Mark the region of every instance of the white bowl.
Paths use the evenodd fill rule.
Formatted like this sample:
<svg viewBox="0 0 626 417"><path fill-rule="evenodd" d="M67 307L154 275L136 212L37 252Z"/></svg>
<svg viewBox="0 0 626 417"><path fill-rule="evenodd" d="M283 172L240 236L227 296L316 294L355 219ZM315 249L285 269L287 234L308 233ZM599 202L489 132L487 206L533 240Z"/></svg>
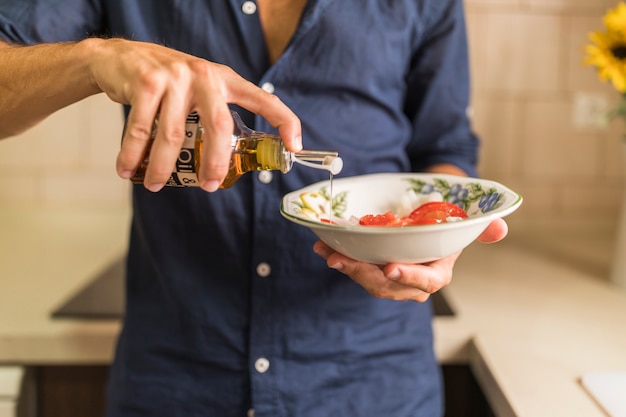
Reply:
<svg viewBox="0 0 626 417"><path fill-rule="evenodd" d="M483 179L440 174L398 173L381 173L342 178L316 183L285 195L281 205L281 214L290 221L308 227L324 242L335 250L353 259L377 264L398 263L424 263L450 255L468 246L482 233L493 219L505 216L515 211L522 204L522 196L496 182ZM425 200L447 201L460 205L469 214L467 219L446 223L414 226L392 227L360 226L354 220L368 214L380 214L390 211L402 217Z"/></svg>

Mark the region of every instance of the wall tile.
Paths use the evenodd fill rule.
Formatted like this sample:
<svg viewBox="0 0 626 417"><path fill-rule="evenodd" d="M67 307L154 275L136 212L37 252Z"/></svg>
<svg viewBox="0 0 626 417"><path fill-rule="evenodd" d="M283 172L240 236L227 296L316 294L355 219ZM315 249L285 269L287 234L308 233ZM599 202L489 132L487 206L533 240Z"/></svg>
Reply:
<svg viewBox="0 0 626 417"><path fill-rule="evenodd" d="M519 6L525 0L465 0L464 2L469 10L474 6L486 7L503 6Z"/></svg>
<svg viewBox="0 0 626 417"><path fill-rule="evenodd" d="M498 179L515 191L522 195L524 200L519 211L515 213L515 217L522 218L529 217L531 218L538 215L544 217L553 217L552 215L556 210L559 205L559 197L555 192L555 184L547 181L537 181L527 180L517 176L508 178L505 177Z"/></svg>
<svg viewBox="0 0 626 417"><path fill-rule="evenodd" d="M482 142L479 165L478 169L482 176L490 178L503 176L509 177L516 173L519 173L520 165L519 157L522 140L519 127L523 120L523 103L515 99L493 97L477 95L473 105L474 113L473 125L475 130Z"/></svg>
<svg viewBox="0 0 626 417"><path fill-rule="evenodd" d="M611 0L523 0L523 3L533 9L542 9L549 8L561 12L575 12L579 13L584 12L603 11L610 7L614 7L617 3L617 1Z"/></svg>
<svg viewBox="0 0 626 417"><path fill-rule="evenodd" d="M85 121L86 117L86 107L80 103L66 108L54 114L27 133L38 138L38 147L33 150L33 154L40 165L44 167L78 167L84 165L85 152L87 148L86 132L88 127Z"/></svg>
<svg viewBox="0 0 626 417"><path fill-rule="evenodd" d="M602 168L600 173L603 178L619 182L626 182L626 124L622 121L614 121L602 135L599 146L602 153ZM621 188L626 190L626 183L625 186Z"/></svg>
<svg viewBox="0 0 626 417"><path fill-rule="evenodd" d="M47 204L86 204L90 202L101 204L128 204L128 183L118 178L115 169L115 159L118 151L123 120L120 106L110 102L104 95L89 98L59 111L28 131L15 137L0 141L0 202L46 205Z"/></svg>
<svg viewBox="0 0 626 417"><path fill-rule="evenodd" d="M42 197L46 204L53 205L84 205L123 206L129 204L130 191L131 183L119 178L113 173L107 177L102 176L97 173L82 173L78 176L73 173L49 173L42 181Z"/></svg>
<svg viewBox="0 0 626 417"><path fill-rule="evenodd" d="M89 167L100 167L104 169L114 170L116 159L120 146L124 122L123 111L121 105L113 102L104 94L100 94L87 99L88 109L86 117L88 125L88 153L87 162Z"/></svg>
<svg viewBox="0 0 626 417"><path fill-rule="evenodd" d="M560 198L560 204L564 211L567 210L576 212L583 216L588 216L591 212L594 216L603 215L615 215L615 209L621 202L621 192L615 187L615 183L599 180L583 181L565 181L559 186Z"/></svg>
<svg viewBox="0 0 626 417"><path fill-rule="evenodd" d="M571 102L566 98L561 99L541 100L527 102L526 119L522 129L524 133L524 146L521 156L523 163L523 174L525 178L555 180L560 178L567 180L579 178L592 177L599 172L601 137L596 133L591 133L576 131L572 126L572 113Z"/></svg>
<svg viewBox="0 0 626 417"><path fill-rule="evenodd" d="M488 14L483 12L470 12L467 13L467 28L471 78L472 86L472 91L478 91L486 89L489 84L486 78L487 72L486 62L488 50L487 49L487 26Z"/></svg>
<svg viewBox="0 0 626 417"><path fill-rule="evenodd" d="M0 142L2 156L0 162L3 168L12 170L33 169L39 170L48 167L78 167L82 165L87 146L85 138L85 117L86 111L85 106L79 103L58 111L31 129L15 137L6 139Z"/></svg>
<svg viewBox="0 0 626 417"><path fill-rule="evenodd" d="M483 76L489 81L485 88L491 90L519 93L559 91L564 85L561 69L562 21L558 16L505 12L507 13L490 13L486 25L487 33L485 43L488 52L485 63Z"/></svg>

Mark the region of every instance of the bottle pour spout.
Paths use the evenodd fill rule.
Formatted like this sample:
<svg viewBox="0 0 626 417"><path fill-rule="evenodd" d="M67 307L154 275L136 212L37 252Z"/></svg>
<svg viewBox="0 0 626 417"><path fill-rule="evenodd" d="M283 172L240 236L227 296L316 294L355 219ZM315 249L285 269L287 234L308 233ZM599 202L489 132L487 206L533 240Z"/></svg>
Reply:
<svg viewBox="0 0 626 417"><path fill-rule="evenodd" d="M338 156L338 152L334 151L318 150L303 150L293 154L293 161L299 164L316 169L321 169L329 171L331 174L336 175L341 172L343 165L343 160Z"/></svg>

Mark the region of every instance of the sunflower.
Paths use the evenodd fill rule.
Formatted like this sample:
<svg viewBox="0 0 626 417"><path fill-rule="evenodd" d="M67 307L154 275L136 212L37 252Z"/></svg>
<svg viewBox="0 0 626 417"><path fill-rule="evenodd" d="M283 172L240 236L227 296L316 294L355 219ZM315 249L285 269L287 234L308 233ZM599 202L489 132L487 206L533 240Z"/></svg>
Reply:
<svg viewBox="0 0 626 417"><path fill-rule="evenodd" d="M604 30L590 33L588 39L592 42L585 47L586 54L585 63L596 68L598 76L604 82L610 81L621 96L617 104L607 114L608 120L620 118L626 121L626 3L622 1L614 8L607 11L603 18Z"/></svg>
<svg viewBox="0 0 626 417"><path fill-rule="evenodd" d="M617 90L622 93L626 93L626 37L620 32L608 31L610 32L595 32L590 34L589 37L592 43L586 47L587 55L585 59L585 63L597 67L599 78L603 81L610 81Z"/></svg>
<svg viewBox="0 0 626 417"><path fill-rule="evenodd" d="M624 2L620 2L617 7L608 11L607 12L604 17L604 24L609 32L626 33L626 5Z"/></svg>
<svg viewBox="0 0 626 417"><path fill-rule="evenodd" d="M590 43L585 47L586 55L584 61L587 65L594 66L597 70L598 77L604 82L610 81L615 89L620 93L620 98L616 105L606 115L608 120L619 118L626 121L626 2L620 1L616 7L607 11L603 18L604 30L590 33L589 37Z"/></svg>

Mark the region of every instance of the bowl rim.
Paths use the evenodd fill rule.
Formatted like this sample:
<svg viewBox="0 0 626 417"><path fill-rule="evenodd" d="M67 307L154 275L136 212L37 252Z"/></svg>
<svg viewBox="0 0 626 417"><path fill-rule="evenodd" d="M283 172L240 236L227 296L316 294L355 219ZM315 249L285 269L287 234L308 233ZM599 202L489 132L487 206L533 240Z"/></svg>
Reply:
<svg viewBox="0 0 626 417"><path fill-rule="evenodd" d="M498 218L502 218L516 211L523 202L523 196L508 187L494 180L449 174L402 172L392 172L390 173L373 173L333 179L334 182L346 182L352 179L359 178L367 179L376 176L385 176L415 178L437 178L453 180L458 180L465 183L475 181L497 187L499 192L509 193L516 197L514 201L507 206L498 208L486 214L454 222L426 225L399 227L351 225L343 225L324 223L299 217L287 212L285 205L289 197L297 193L302 193L304 189L312 188L319 189L325 184L330 184L330 180L323 180L298 189L285 194L281 200L280 213L289 220L301 225L317 229L351 232L359 234L385 234L390 233L397 234L423 232L444 231L450 229L457 229L474 226L480 223L486 223Z"/></svg>

